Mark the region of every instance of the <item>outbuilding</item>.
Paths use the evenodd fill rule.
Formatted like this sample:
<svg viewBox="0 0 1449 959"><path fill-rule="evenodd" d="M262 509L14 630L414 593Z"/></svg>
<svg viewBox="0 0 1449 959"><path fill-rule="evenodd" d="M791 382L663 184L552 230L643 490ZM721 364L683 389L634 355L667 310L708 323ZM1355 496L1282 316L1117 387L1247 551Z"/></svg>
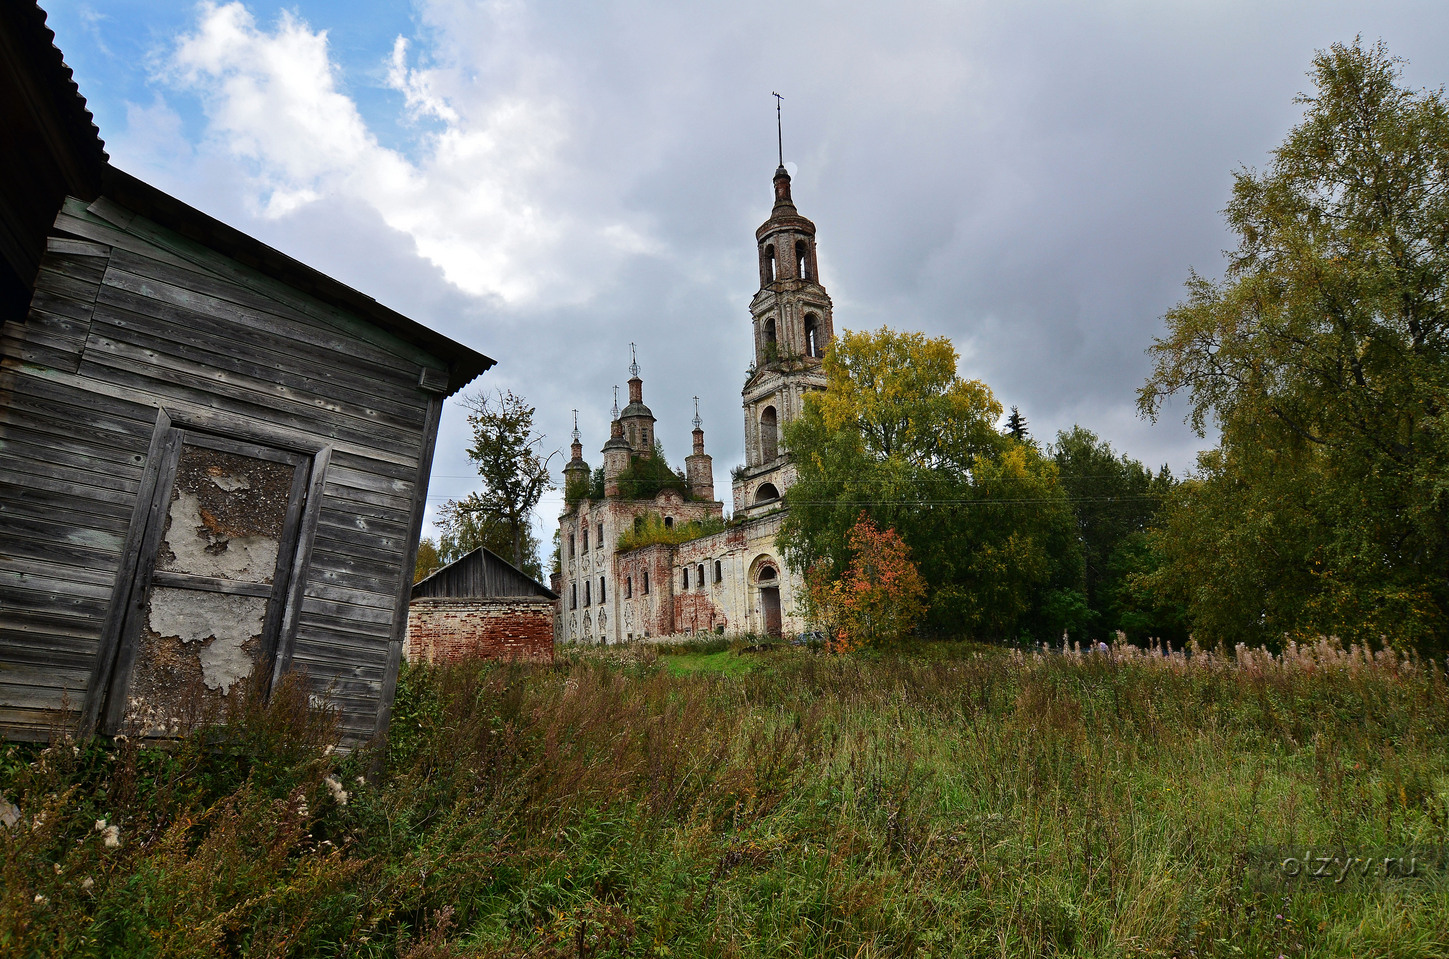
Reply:
<svg viewBox="0 0 1449 959"><path fill-rule="evenodd" d="M385 731L402 650L414 561L442 404L494 362L113 167L39 6L19 0L0 12L0 322L0 735L35 739L68 730L167 734L186 714L217 703L240 682L265 690L289 672L300 673L316 697L339 708L345 742L358 742Z"/></svg>
<svg viewBox="0 0 1449 959"><path fill-rule="evenodd" d="M558 595L485 547L479 547L413 585L405 651L409 662L438 662L468 658L507 659L551 662L554 657L554 630Z"/></svg>

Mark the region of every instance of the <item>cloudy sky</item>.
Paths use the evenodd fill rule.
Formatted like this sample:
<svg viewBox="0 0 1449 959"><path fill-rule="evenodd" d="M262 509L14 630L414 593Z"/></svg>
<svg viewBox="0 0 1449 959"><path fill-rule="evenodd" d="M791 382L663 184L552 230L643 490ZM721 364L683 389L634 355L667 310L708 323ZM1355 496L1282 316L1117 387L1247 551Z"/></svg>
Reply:
<svg viewBox="0 0 1449 959"><path fill-rule="evenodd" d="M729 469L743 458L739 389L750 360L749 301L757 286L753 231L769 213L776 146L773 90L784 95L784 149L800 211L817 223L821 278L834 299L836 328L920 330L955 341L962 375L984 379L1005 406L1018 405L1039 440L1079 422L1147 464L1187 471L1202 445L1172 410L1156 426L1136 418L1133 394L1149 372L1145 352L1191 268L1216 277L1231 240L1220 219L1235 168L1260 167L1297 119L1313 52L1337 42L1384 40L1416 88L1449 82L1449 7L1441 2L1239 0L1071 0L1067 2L759 2L435 0L249 0L191 5L173 0L41 0L116 165L499 361L473 388L512 389L534 402L549 449L566 448L575 407L589 460L597 466L615 384L624 385L633 341L666 454L678 466L688 452L692 397L698 394L718 486L727 496ZM463 412L447 408L429 495L433 506L474 489ZM545 543L560 500L545 501Z"/></svg>

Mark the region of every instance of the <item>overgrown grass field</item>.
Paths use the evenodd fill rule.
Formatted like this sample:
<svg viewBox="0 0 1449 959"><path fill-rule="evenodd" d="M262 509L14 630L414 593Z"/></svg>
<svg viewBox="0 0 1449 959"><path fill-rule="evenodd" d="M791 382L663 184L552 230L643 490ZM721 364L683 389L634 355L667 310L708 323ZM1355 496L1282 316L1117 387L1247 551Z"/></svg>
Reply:
<svg viewBox="0 0 1449 959"><path fill-rule="evenodd" d="M328 752L329 720L291 686L277 691L269 707L244 706L228 727L199 729L166 751L123 740L1 747L0 788L15 822L0 830L0 955L682 956L1449 956L1449 883L1441 853L1449 823L1449 705L1444 670L1429 663L1328 647L1222 657L1143 653L836 656L789 648L743 653L716 646L565 656L554 666L457 665L404 671L387 751ZM1417 856L1410 876L1375 866L1334 879L1283 875L1282 852L1254 858L1266 846Z"/></svg>

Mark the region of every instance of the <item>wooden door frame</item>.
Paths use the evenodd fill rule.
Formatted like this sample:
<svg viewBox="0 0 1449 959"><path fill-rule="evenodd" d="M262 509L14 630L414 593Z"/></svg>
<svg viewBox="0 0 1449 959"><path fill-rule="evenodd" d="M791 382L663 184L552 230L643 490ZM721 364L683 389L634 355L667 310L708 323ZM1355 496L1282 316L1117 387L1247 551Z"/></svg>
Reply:
<svg viewBox="0 0 1449 959"><path fill-rule="evenodd" d="M165 529L181 446L190 438L199 441L193 444L230 452L276 451L308 475L294 480L294 493L288 504L287 524L296 526L292 549L279 555L276 573L286 580L272 595L282 600L281 609L269 609L263 635L271 630L269 690L290 669L298 621L332 447L235 417L191 416L162 408L157 410L157 419L91 677L82 716L81 732L95 731L99 723L106 732L115 733L124 712L124 691L116 688L119 682L128 682L139 638L140 622L153 583L155 559ZM298 502L294 495L299 487L303 498Z"/></svg>

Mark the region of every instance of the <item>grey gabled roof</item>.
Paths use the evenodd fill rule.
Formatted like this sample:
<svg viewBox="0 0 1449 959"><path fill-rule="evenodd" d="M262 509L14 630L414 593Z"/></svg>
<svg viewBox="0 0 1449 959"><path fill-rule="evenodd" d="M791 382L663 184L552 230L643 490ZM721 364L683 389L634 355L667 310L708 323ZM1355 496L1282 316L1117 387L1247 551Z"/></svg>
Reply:
<svg viewBox="0 0 1449 959"><path fill-rule="evenodd" d="M480 546L451 563L437 570L414 585L411 593L412 599L433 598L489 598L538 596L557 601L558 595L485 547Z"/></svg>
<svg viewBox="0 0 1449 959"><path fill-rule="evenodd" d="M0 152L0 293L9 308L24 309L46 241L46 237L66 194L91 202L102 194L137 214L330 305L346 310L447 363L448 373L443 389L449 396L495 364L494 360L381 304L377 301L229 226L141 180L111 166L98 128L46 21L46 12L33 0L0 0L0 137L6 145Z"/></svg>

